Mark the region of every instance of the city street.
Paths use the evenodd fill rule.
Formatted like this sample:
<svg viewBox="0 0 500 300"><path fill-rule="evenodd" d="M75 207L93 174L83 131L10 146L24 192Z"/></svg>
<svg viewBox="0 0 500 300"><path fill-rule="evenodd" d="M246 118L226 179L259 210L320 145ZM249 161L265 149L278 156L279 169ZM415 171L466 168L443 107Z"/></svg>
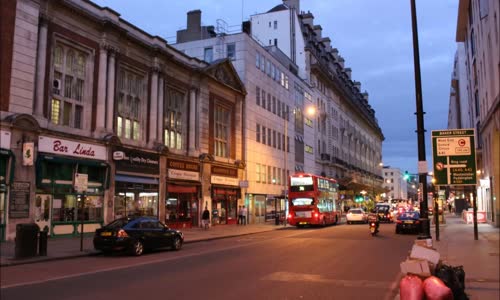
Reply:
<svg viewBox="0 0 500 300"><path fill-rule="evenodd" d="M357 225L343 225L324 228L288 229L226 239L188 244L179 252L160 251L139 257L121 255L88 257L1 268L1 299L135 299L143 297L166 297L178 299L376 299L394 299L399 276L399 263L404 260L416 235L394 235L394 224L381 224L381 233L375 237L370 237L367 224Z"/></svg>

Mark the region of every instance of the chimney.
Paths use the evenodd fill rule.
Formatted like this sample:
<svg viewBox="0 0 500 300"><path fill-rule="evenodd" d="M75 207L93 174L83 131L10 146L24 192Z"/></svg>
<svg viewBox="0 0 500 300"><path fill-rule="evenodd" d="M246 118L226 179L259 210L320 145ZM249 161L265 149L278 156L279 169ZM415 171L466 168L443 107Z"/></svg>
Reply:
<svg viewBox="0 0 500 300"><path fill-rule="evenodd" d="M344 70L347 75L350 80L351 78L352 69L350 68L345 68Z"/></svg>
<svg viewBox="0 0 500 300"><path fill-rule="evenodd" d="M355 87L360 93L361 89L361 82L357 81L354 81L353 84Z"/></svg>
<svg viewBox="0 0 500 300"><path fill-rule="evenodd" d="M332 49L331 48L331 41L329 37L326 37L321 40L325 46L326 49L329 53Z"/></svg>
<svg viewBox="0 0 500 300"><path fill-rule="evenodd" d="M302 14L302 21L303 23L312 27L313 26L313 22L314 18L313 14L308 11L307 13Z"/></svg>
<svg viewBox="0 0 500 300"><path fill-rule="evenodd" d="M297 14L301 13L300 12L300 0L283 0L283 4L284 4L291 8L295 9Z"/></svg>
<svg viewBox="0 0 500 300"><path fill-rule="evenodd" d="M313 28L316 35L316 39L319 41L323 40L322 39L322 29L321 25L315 25L314 28Z"/></svg>
<svg viewBox="0 0 500 300"><path fill-rule="evenodd" d="M201 10L192 10L194 11L189 11L187 14L187 31L190 32L199 32L201 29Z"/></svg>
<svg viewBox="0 0 500 300"><path fill-rule="evenodd" d="M337 59L339 58L338 52L339 54L339 52L337 48L333 48L331 52L332 52L332 53L336 60Z"/></svg>
<svg viewBox="0 0 500 300"><path fill-rule="evenodd" d="M367 102L368 102L369 96L368 92L365 91L365 92L360 95L362 95L364 100Z"/></svg>

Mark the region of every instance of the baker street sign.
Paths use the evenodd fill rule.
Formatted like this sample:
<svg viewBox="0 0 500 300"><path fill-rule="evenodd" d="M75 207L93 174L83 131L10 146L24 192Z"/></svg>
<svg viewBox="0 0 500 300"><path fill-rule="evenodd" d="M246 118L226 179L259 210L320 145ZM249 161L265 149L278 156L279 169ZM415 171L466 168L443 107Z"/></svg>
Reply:
<svg viewBox="0 0 500 300"><path fill-rule="evenodd" d="M474 129L461 129L457 130L438 130L432 131L433 161L434 176L436 185L476 185L476 170L474 133Z"/></svg>

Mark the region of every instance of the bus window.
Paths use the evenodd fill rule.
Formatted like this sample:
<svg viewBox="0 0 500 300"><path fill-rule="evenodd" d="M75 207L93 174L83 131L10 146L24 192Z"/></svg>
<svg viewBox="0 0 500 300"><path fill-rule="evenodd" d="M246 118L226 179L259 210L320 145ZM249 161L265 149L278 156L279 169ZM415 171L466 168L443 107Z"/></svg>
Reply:
<svg viewBox="0 0 500 300"><path fill-rule="evenodd" d="M299 206L312 205L313 203L313 198L296 198L291 200L291 204L294 206Z"/></svg>

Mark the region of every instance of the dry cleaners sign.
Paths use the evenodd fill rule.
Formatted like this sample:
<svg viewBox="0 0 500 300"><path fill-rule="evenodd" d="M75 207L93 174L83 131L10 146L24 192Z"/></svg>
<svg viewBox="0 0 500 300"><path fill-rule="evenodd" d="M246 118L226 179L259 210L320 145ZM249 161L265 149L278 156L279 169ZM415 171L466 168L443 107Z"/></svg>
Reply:
<svg viewBox="0 0 500 300"><path fill-rule="evenodd" d="M49 153L69 156L81 158L91 159L106 160L106 147L98 145L78 142L69 140L62 139L43 136L40 136L38 145L39 147L39 152Z"/></svg>

